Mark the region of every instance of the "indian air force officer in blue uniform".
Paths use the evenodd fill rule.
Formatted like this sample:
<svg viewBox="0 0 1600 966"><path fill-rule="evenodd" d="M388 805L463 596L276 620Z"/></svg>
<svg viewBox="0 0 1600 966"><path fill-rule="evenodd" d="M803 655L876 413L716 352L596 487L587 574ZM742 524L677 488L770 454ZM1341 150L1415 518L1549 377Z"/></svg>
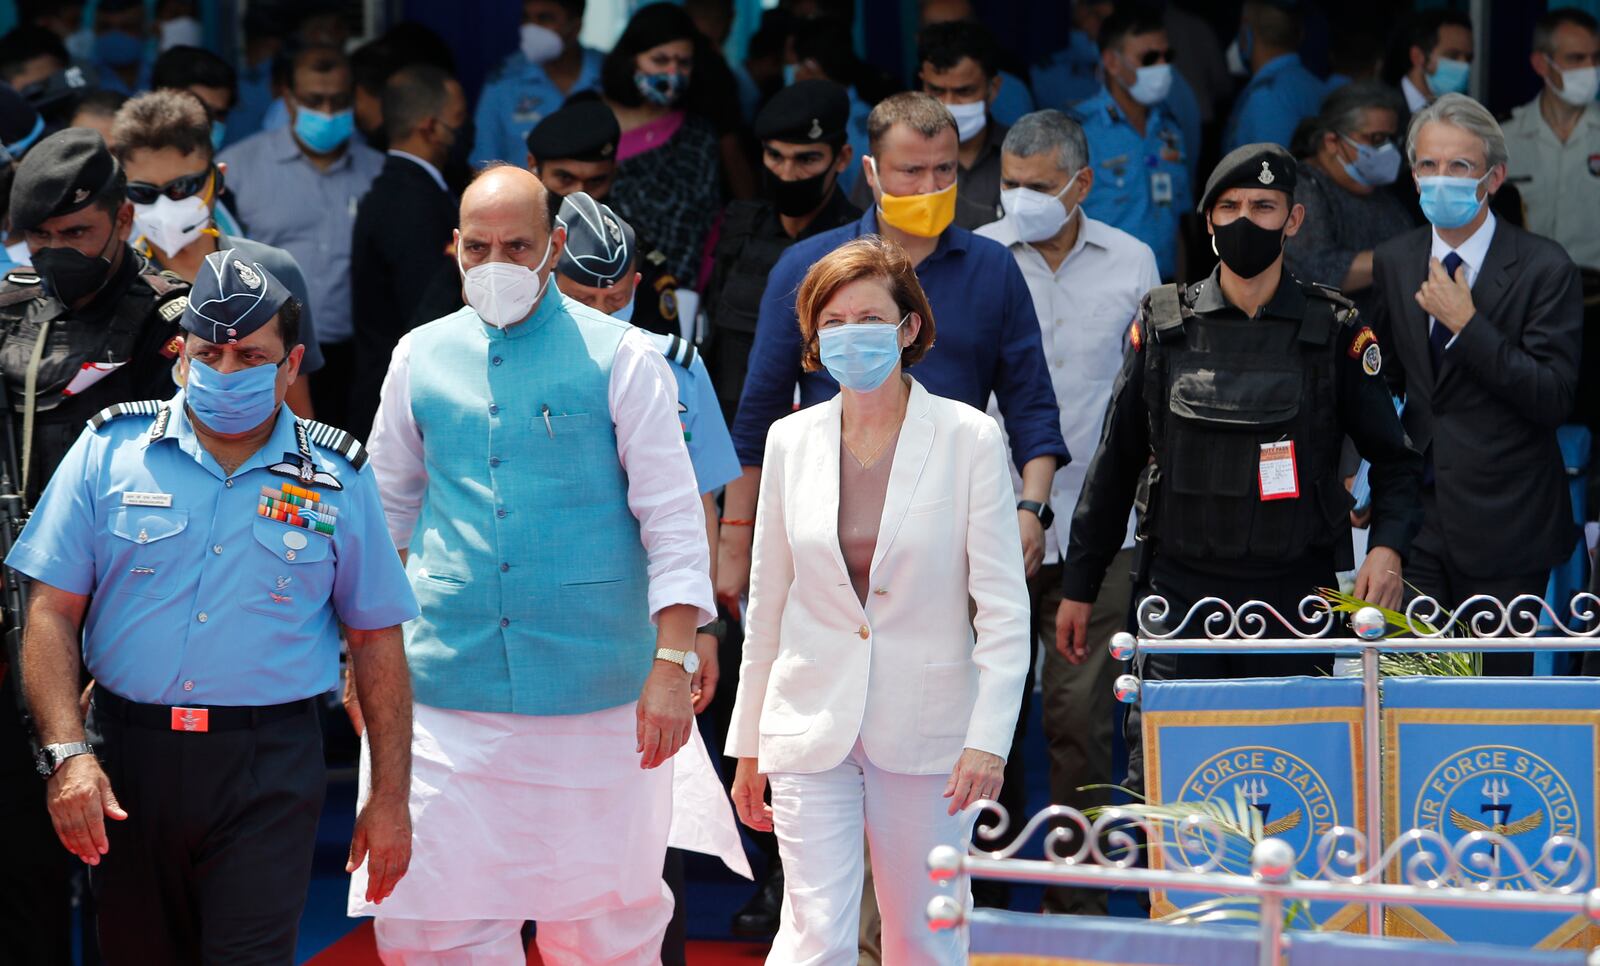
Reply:
<svg viewBox="0 0 1600 966"><path fill-rule="evenodd" d="M1135 236L1154 250L1161 278L1169 280L1177 277L1179 218L1193 206L1188 154L1192 151L1166 102L1176 77L1171 64L1171 49L1160 14L1129 7L1111 14L1101 26L1100 39L1103 82L1099 93L1073 108L1088 142L1094 189L1082 202L1086 214Z"/></svg>
<svg viewBox="0 0 1600 966"><path fill-rule="evenodd" d="M373 898L385 897L406 870L411 849L407 799L412 696L399 625L418 614L360 443L334 428L297 419L283 402L305 352L298 339L298 304L266 269L226 249L205 258L182 316L185 341L177 372L186 385L171 400L115 404L95 416L63 460L6 563L34 580L23 657L25 691L44 746L40 764L53 825L65 848L86 862L99 904L99 945L108 964L283 963L293 960L298 920L306 898L324 786L321 734L313 698L336 687L342 624L365 702L374 789L357 816L350 864L368 863ZM79 709L80 659L95 680L88 729L99 736L91 748Z"/></svg>
<svg viewBox="0 0 1600 966"><path fill-rule="evenodd" d="M1249 0L1243 5L1238 43L1241 55L1251 71L1251 79L1236 99L1224 135L1222 150L1227 153L1245 144L1268 142L1287 147L1299 122L1317 113L1327 86L1304 66L1297 52L1303 36L1302 15L1297 0Z"/></svg>
<svg viewBox="0 0 1600 966"><path fill-rule="evenodd" d="M578 38L583 22L585 0L523 0L519 49L508 57L482 91L474 120L476 135L470 161L479 167L494 159L517 164L523 158L526 135L541 119L557 110L568 96L578 91L599 88L603 54L580 46Z"/></svg>

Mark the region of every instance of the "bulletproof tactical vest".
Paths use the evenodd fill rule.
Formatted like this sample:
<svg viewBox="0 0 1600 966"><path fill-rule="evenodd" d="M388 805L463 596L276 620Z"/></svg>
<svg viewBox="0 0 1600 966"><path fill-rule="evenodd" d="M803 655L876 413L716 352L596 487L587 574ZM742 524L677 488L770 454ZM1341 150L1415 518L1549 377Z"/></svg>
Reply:
<svg viewBox="0 0 1600 966"><path fill-rule="evenodd" d="M756 228L765 211L760 204L736 204L730 206L723 230L723 244L728 244L737 253L726 275L722 289L711 317L716 328L751 333L755 332L761 301L769 274L785 250L795 243L796 239L768 234L756 238Z"/></svg>
<svg viewBox="0 0 1600 966"><path fill-rule="evenodd" d="M1337 380L1339 323L1333 302L1309 292L1304 320L1219 319L1190 313L1185 305L1178 321L1153 319L1144 386L1153 447L1160 478L1156 518L1148 528L1160 552L1188 559L1293 560L1319 548L1338 548L1339 566L1348 566L1350 498L1338 479L1338 460L1343 436L1338 419ZM1263 500L1260 481L1261 445L1292 440L1299 497ZM1152 297L1152 307L1159 314L1160 299Z"/></svg>

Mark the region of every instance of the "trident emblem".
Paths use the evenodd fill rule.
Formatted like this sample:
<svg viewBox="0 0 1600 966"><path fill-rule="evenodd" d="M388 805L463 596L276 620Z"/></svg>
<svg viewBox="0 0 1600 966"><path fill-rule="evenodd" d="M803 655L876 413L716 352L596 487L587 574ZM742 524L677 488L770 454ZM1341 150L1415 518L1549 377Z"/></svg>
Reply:
<svg viewBox="0 0 1600 966"><path fill-rule="evenodd" d="M1262 801L1268 793L1267 787L1264 779L1256 778L1242 780L1238 785L1241 794L1254 808L1260 812L1263 822L1267 821L1271 805Z"/></svg>
<svg viewBox="0 0 1600 966"><path fill-rule="evenodd" d="M1480 805L1480 813L1498 813L1498 824L1503 824L1508 821L1511 808L1509 803L1502 804L1502 800L1508 798L1510 793L1509 786L1505 779L1491 779L1486 780L1482 790L1483 795L1489 799L1488 803Z"/></svg>

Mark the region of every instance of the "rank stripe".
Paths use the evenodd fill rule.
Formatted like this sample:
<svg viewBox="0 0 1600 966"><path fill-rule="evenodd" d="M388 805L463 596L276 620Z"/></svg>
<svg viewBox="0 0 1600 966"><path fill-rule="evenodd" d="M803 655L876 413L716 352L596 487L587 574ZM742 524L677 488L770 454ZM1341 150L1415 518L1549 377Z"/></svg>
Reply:
<svg viewBox="0 0 1600 966"><path fill-rule="evenodd" d="M133 415L143 415L154 416L158 414L164 405L164 400L140 400L114 404L101 410L88 420L90 429L97 430L108 421L124 416Z"/></svg>
<svg viewBox="0 0 1600 966"><path fill-rule="evenodd" d="M310 441L321 447L333 450L345 458L358 471L363 468L368 458L367 452L360 441L345 431L317 421L302 421Z"/></svg>

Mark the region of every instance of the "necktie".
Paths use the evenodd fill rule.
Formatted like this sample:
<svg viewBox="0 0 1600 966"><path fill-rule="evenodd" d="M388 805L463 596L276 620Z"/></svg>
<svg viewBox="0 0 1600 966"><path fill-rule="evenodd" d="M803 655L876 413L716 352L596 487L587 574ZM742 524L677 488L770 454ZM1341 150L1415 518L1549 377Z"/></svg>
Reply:
<svg viewBox="0 0 1600 966"><path fill-rule="evenodd" d="M1433 319L1429 336L1430 357L1436 379L1439 373L1445 348L1452 337L1450 329ZM1455 251L1448 253L1441 262L1452 279L1456 277L1457 270L1462 266L1463 260Z"/></svg>
<svg viewBox="0 0 1600 966"><path fill-rule="evenodd" d="M1429 353L1436 381L1437 381L1446 345L1452 337L1450 330L1436 319L1431 321L1431 327L1429 335ZM1464 261L1456 252L1452 251L1441 262L1453 280ZM1423 482L1425 486L1432 486L1435 481L1432 448L1431 444L1425 457L1424 476Z"/></svg>

